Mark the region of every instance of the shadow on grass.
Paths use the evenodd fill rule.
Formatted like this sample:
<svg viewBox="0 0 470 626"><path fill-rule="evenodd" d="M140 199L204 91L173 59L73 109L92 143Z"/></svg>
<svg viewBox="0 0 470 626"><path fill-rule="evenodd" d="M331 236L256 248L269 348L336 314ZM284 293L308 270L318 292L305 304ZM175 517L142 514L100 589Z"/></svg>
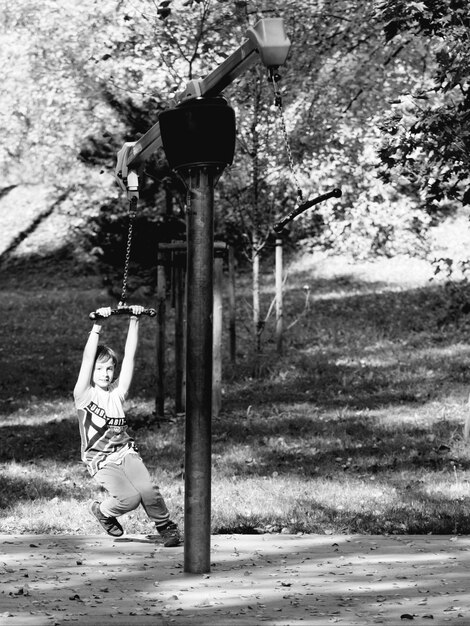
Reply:
<svg viewBox="0 0 470 626"><path fill-rule="evenodd" d="M5 509L21 501L31 502L38 498L44 498L51 499L55 497L60 497L67 498L70 494L70 489L60 486L54 478L50 479L46 477L42 478L35 476L34 481L27 477L7 476L3 475L1 478L0 491L0 508Z"/></svg>
<svg viewBox="0 0 470 626"><path fill-rule="evenodd" d="M358 409L372 409L406 405L418 405L441 396L444 386L464 383L470 366L470 348L465 352L451 357L440 354L417 356L406 355L406 370L399 362L386 365L365 363L360 354L351 358L349 364L332 355L331 361L325 353L293 360L285 372L277 372L269 378L239 383L227 388L224 398L224 411L240 410L249 406L260 408L268 403L291 404L306 402L319 409L341 409L347 407Z"/></svg>
<svg viewBox="0 0 470 626"><path fill-rule="evenodd" d="M309 500L299 500L291 514L295 515L296 510L315 510L316 520L315 524L309 532L322 534L332 529L336 532L350 534L373 535L391 534L396 535L451 535L462 534L467 535L470 531L470 522L468 514L470 500L449 506L449 501L447 497L432 497L417 490L399 491L400 504L388 507L381 507L380 511L363 510L355 512L322 505L313 498ZM429 515L430 508L437 512L434 517ZM382 487L388 488L385 482Z"/></svg>
<svg viewBox="0 0 470 626"><path fill-rule="evenodd" d="M2 444L0 448L0 464L11 461L24 462L47 460L63 462L69 462L75 458L80 463L80 439L78 421L74 418L48 421L46 425L37 424L9 425L0 425ZM182 439L181 442L173 441L165 441L165 447L159 449L157 454L159 467L166 468L179 467L182 450ZM158 437L159 430L139 429L134 432L131 418L129 432L135 436L141 452L146 455L155 455L156 441Z"/></svg>
<svg viewBox="0 0 470 626"><path fill-rule="evenodd" d="M439 443L450 439L452 425L447 421L435 424L434 431L439 436L429 441L430 428L409 423L396 429L381 423L377 415L355 414L351 411L333 419L303 415L237 418L227 422L221 419L214 420L214 473L218 479L228 478L243 485L248 480L276 477L278 481L288 480L285 485L310 482L312 493L307 499L300 494L288 518L299 516L292 532L323 532L330 527L337 532L360 533L439 533L470 532L470 518L468 514L468 500L456 499L449 492L438 495L427 492L424 478L428 473L449 484L457 467L460 476L470 468L469 458L457 458L451 447ZM74 458L79 466L79 434L74 419L47 423L47 432L43 426L1 427L6 436L0 454L0 462L7 467L10 461L20 464L31 463L38 468L53 472L57 464L69 465ZM184 449L181 433L181 424L166 424L156 431L141 428L137 434L137 441L148 467L180 478ZM26 476L6 475L0 494L0 505L11 506L20 501L30 501L36 498L68 497L71 485L63 486L55 475L41 477L35 473L33 481ZM373 488L395 493L400 506L389 506L386 498L375 506L371 503L359 515L354 508L361 497L355 496L353 508L326 506L315 495L315 485L334 485L334 489L354 490L356 485L366 493L368 480ZM269 525L269 515L249 517L236 515L229 529L222 525L214 529L219 533L231 532L246 534L264 532ZM77 495L89 481L84 477L73 490ZM242 451L231 457L231 450L235 447ZM51 447L51 440L58 444Z"/></svg>
<svg viewBox="0 0 470 626"><path fill-rule="evenodd" d="M225 367L223 410L225 415L252 407L257 408L294 403L307 403L312 411L353 409L362 410L408 405L419 406L424 402L438 397L444 385L465 382L470 366L470 350L464 347L467 331L454 324L443 330L438 324L444 305L444 294L441 288L431 287L398 292L372 293L356 293L361 287L370 290L371 286L342 277L332 280L311 280L312 291L334 295L341 291L340 296L315 300L307 316L286 335L286 355L281 357L271 352L264 355L263 373L257 378L250 376L250 358ZM0 324L6 340L0 352L2 375L0 382L0 415L9 415L39 401L70 398L70 416L75 416L71 394L89 324L86 312L105 302L109 297L92 282L93 288L86 291L79 276L77 286L71 278L67 288L51 290L49 282L45 291L30 285L28 290L8 288L0 302ZM39 428L25 424L20 427L1 426L4 458L35 458L41 454L41 448L60 460L77 451L78 429L68 420L50 423L50 437L59 445L47 446ZM154 326L146 319L131 395L153 399L155 376ZM121 346L123 337L122 321L112 319L105 328L110 344ZM299 302L289 302L289 293L286 299L286 310L293 319L301 311ZM231 433L230 418L225 425L227 433ZM171 377L167 376L167 389L171 389Z"/></svg>
<svg viewBox="0 0 470 626"><path fill-rule="evenodd" d="M437 344L450 349L458 340L465 342L470 332L462 325L459 333L455 326L443 329L441 323L447 305L444 290L436 286L397 292L370 293L371 284L363 284L365 293L357 293L362 283L340 278L328 281L323 279L311 281L312 291L320 293L308 312L292 329L285 332L286 356L274 354L272 341L265 341L266 353L258 359L254 358L252 337L243 336L242 323L238 327L238 348L241 356L235 366L230 365L227 353L224 358L225 400L228 407L266 402L265 394L279 402L297 400L308 392L314 393L310 400L331 404L357 403L371 407L379 403L412 402L415 390L402 391L399 377L394 386L394 374L399 367L400 351L413 349L411 344L428 345ZM83 278L72 276L69 282L54 290L46 280L44 289L39 281L25 289L8 286L0 302L0 329L5 340L0 353L0 414L7 414L34 398L61 399L71 397L89 327L88 312L111 302L108 295L94 276L88 290L83 284ZM156 374L155 335L155 320L144 320L132 394L150 398L154 395ZM396 354L396 363L386 367L376 365L368 369L366 381L364 366L357 361L384 343ZM126 327L122 319L106 321L102 339L122 353ZM302 314L303 301L289 291L285 300L285 326ZM166 389L170 395L173 391L172 323L168 318ZM273 380L285 364L295 368L295 377L285 380ZM454 357L449 354L445 364L440 363L435 372L443 369L451 376ZM470 364L457 354L459 376L463 378L465 365ZM411 366L419 367L421 358L417 358ZM344 360L349 357L356 359L348 365ZM384 349L377 360L386 358ZM142 304L155 306L150 299ZM330 295L321 300L322 292ZM359 380L351 380L353 373Z"/></svg>
<svg viewBox="0 0 470 626"><path fill-rule="evenodd" d="M225 460L224 472L240 477L265 476L273 473L341 480L347 477L371 476L392 486L394 472L449 472L449 454L439 454L437 444L426 439L436 425L419 427L411 423L388 429L371 412L393 411L397 407L419 408L455 384L464 385L470 365L470 351L465 344L468 333L463 315L444 325L445 293L437 287L373 294L369 283L360 294L361 284L335 280L318 282L318 295L307 315L286 334L286 355L278 357L269 343L257 378L252 375L251 339L238 342L245 357L234 367L227 367L222 417L214 421L214 453L223 455L228 446L247 445L257 461L249 464L243 459ZM66 463L79 458L80 441L71 394L89 327L88 312L110 302L106 292L96 286L86 290L81 281L75 289L72 282L62 289L44 290L31 284L29 291L9 287L0 303L0 327L6 340L1 351L0 414L7 416L47 401L70 399L70 419L51 420L44 424L0 422L0 462L37 462L43 459ZM157 433L140 427L136 438L150 467L154 458L159 467L177 476L184 456L180 425L163 424ZM144 324L132 394L143 398L153 398L155 383L155 327L151 319ZM125 330L122 321L113 319L106 326L106 342L121 347ZM302 312L300 299L292 292L286 294L286 317L294 321ZM452 438L451 424L444 423L439 432L444 442ZM457 459L461 471L469 468L468 459L462 456ZM157 447L155 436L166 442Z"/></svg>
<svg viewBox="0 0 470 626"><path fill-rule="evenodd" d="M303 477L351 477L365 475L379 476L404 471L415 472L452 470L453 464L458 464L459 469L464 471L470 468L470 460L457 452L443 442L450 442L454 436L454 425L446 420L433 424L432 430L428 425L418 426L409 423L394 427L383 423L378 415L356 414L352 411L339 418L328 419L317 416L284 416L234 420L227 424L219 420L215 423L213 453L223 456L228 444L242 449L249 446L255 454L255 458L239 453L228 465L227 473L242 476L265 476L273 473L290 475L297 474Z"/></svg>
<svg viewBox="0 0 470 626"><path fill-rule="evenodd" d="M79 458L80 450L80 439L77 420L62 420L50 421L45 425L36 424L12 425L6 425L0 426L0 431L2 439L2 445L0 449L0 462L16 461L23 462L45 459L67 462L74 458Z"/></svg>

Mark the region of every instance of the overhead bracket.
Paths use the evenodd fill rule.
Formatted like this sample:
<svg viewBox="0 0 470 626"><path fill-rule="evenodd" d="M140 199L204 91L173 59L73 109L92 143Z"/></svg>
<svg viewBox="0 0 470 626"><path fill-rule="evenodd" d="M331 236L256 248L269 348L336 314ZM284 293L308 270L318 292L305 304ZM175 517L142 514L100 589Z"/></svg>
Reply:
<svg viewBox="0 0 470 626"><path fill-rule="evenodd" d="M213 97L218 95L239 76L260 60L268 68L277 67L285 63L290 47L290 42L284 30L284 23L282 18L265 18L260 20L246 31L247 40L215 69L204 78L189 81L184 89L175 99L176 105L189 100L202 97ZM163 145L158 120L138 141L125 143L118 154L118 159L115 171L115 176L120 187L127 191L126 183L128 171L133 170L137 172L141 169L145 161Z"/></svg>

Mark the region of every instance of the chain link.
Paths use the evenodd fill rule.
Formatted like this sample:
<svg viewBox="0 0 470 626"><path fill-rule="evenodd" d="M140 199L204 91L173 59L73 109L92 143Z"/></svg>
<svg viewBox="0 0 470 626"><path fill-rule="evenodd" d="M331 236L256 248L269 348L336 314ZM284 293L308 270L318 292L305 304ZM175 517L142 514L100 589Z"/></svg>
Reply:
<svg viewBox="0 0 470 626"><path fill-rule="evenodd" d="M118 306L125 306L127 295L127 286L129 270L130 258L131 247L133 230L133 221L135 217L136 213L137 201L138 200L136 196L133 196L129 202L129 224L127 240L125 260L121 298Z"/></svg>
<svg viewBox="0 0 470 626"><path fill-rule="evenodd" d="M303 195L296 172L291 148L286 126L281 93L277 86L276 75L274 70L271 70L269 75L273 90L274 98L274 103L277 108L285 146L289 164L291 175L295 185L299 204L303 201Z"/></svg>

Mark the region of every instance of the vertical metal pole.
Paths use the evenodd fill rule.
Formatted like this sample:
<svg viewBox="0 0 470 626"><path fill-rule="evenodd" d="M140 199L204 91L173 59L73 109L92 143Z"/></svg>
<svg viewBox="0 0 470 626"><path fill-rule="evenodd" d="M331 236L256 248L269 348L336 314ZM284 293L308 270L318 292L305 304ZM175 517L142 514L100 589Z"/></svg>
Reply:
<svg viewBox="0 0 470 626"><path fill-rule="evenodd" d="M275 333L276 337L276 346L278 354L282 354L283 348L283 286L282 282L283 266L283 242L282 238L276 238L275 273L276 306L276 329Z"/></svg>
<svg viewBox="0 0 470 626"><path fill-rule="evenodd" d="M187 299L186 410L185 475L185 528L184 571L192 573L205 573L210 571L211 476L211 424L212 402L212 352L213 330L212 324L213 302L213 228L214 168L196 166L188 171L187 184L190 200L188 208L187 257Z"/></svg>
<svg viewBox="0 0 470 626"><path fill-rule="evenodd" d="M222 401L222 326L223 322L222 305L223 264L222 251L215 251L214 266L214 283L213 306L213 374L212 397L212 411L213 417L218 417L221 409Z"/></svg>

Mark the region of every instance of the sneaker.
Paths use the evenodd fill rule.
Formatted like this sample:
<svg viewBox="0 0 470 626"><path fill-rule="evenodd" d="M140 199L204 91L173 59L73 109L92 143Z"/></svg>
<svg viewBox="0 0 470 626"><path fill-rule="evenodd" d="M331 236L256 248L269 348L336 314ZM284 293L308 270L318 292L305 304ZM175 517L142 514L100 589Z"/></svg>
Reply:
<svg viewBox="0 0 470 626"><path fill-rule="evenodd" d="M105 517L101 511L99 502L95 501L90 505L89 509L92 514L99 522L105 531L110 535L116 537L122 536L124 532L122 527L115 517Z"/></svg>
<svg viewBox="0 0 470 626"><path fill-rule="evenodd" d="M163 545L166 547L175 547L181 544L181 537L180 532L177 525L174 522L170 521L164 526L159 528L157 526L157 531L163 539Z"/></svg>

